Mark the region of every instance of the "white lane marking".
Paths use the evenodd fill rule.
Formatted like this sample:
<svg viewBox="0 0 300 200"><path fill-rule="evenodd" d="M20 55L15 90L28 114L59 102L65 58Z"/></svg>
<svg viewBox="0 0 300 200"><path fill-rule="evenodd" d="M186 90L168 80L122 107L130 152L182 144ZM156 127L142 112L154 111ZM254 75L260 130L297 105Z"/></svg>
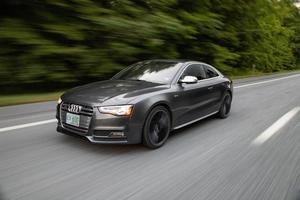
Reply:
<svg viewBox="0 0 300 200"><path fill-rule="evenodd" d="M0 132L2 132L14 130L24 128L35 126L46 124L50 123L57 122L57 119L51 119L49 120L41 121L30 123L19 125L9 127L1 128L0 127Z"/></svg>
<svg viewBox="0 0 300 200"><path fill-rule="evenodd" d="M272 125L261 134L253 140L252 144L256 145L260 145L267 141L269 139L277 132L287 124L300 110L300 107L296 107L284 115L279 119Z"/></svg>
<svg viewBox="0 0 300 200"><path fill-rule="evenodd" d="M0 128L0 132L3 132L13 130L29 127L41 125L50 123L57 122L57 120L55 119L52 119L48 120L36 122L25 124L13 126L10 127ZM256 85L272 82L276 81L281 80L292 78L300 76L300 74L295 74L297 75L293 75L285 77L264 81L253 83L243 85L239 86L235 86L234 89L242 88L251 86Z"/></svg>
<svg viewBox="0 0 300 200"><path fill-rule="evenodd" d="M254 83L246 84L238 86L235 86L234 89L242 88L246 87L250 87L251 86L263 84L277 81L282 80L288 79L300 76L300 74L295 74L297 75L293 75L280 78L273 79L264 81L262 81Z"/></svg>

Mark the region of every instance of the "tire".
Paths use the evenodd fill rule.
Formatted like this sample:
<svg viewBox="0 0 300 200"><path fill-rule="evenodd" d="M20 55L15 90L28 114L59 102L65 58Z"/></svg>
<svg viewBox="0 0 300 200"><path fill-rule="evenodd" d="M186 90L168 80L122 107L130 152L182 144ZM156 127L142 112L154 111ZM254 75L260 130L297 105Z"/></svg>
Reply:
<svg viewBox="0 0 300 200"><path fill-rule="evenodd" d="M224 119L228 117L230 113L231 107L232 97L230 93L228 92L226 92L223 97L222 99L222 103L218 113L217 116L222 119Z"/></svg>
<svg viewBox="0 0 300 200"><path fill-rule="evenodd" d="M161 147L165 143L168 138L170 132L171 126L170 114L168 110L165 107L161 106L157 106L152 109L146 118L143 130L143 145L149 148L154 149Z"/></svg>

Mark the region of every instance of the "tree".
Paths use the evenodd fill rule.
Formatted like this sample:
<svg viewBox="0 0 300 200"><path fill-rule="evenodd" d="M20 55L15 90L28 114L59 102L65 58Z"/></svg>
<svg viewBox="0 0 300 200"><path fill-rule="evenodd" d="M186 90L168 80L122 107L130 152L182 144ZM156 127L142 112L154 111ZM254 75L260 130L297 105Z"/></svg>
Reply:
<svg viewBox="0 0 300 200"><path fill-rule="evenodd" d="M156 58L175 58L200 60L213 65L228 74L240 73L251 70L254 64L259 71L269 72L295 68L295 63L300 61L300 21L299 12L290 0L251 0L204 0L200 1L188 0L148 0L144 1L134 0L47 0L43 1L31 0L26 1L18 0L4 0L1 5L0 11L0 88L16 91L16 89L43 88L53 89L104 79L131 63L141 60Z"/></svg>

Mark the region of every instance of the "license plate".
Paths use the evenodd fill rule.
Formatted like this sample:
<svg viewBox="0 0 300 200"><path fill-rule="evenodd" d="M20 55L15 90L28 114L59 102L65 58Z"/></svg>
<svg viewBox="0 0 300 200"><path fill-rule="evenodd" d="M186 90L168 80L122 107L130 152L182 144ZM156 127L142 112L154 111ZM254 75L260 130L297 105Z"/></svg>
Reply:
<svg viewBox="0 0 300 200"><path fill-rule="evenodd" d="M66 113L66 122L67 124L72 125L78 127L79 127L80 121L80 116L75 114L70 113Z"/></svg>

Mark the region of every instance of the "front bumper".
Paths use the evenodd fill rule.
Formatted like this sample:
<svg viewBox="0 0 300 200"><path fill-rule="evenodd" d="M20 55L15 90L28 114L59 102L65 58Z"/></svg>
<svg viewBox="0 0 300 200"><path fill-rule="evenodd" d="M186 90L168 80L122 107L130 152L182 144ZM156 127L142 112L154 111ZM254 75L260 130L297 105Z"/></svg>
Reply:
<svg viewBox="0 0 300 200"><path fill-rule="evenodd" d="M70 135L79 135L87 138L90 142L94 143L105 144L134 144L141 143L142 133L142 126L138 122L136 123L133 116L129 117L113 116L115 115L100 113L96 107L87 106L81 105L83 107L82 111L77 115L80 115L80 120L79 127L71 126L73 125L66 124L66 113L70 111L67 110L69 103L63 102L57 106L57 114L56 116L58 120L57 131L63 133Z"/></svg>

